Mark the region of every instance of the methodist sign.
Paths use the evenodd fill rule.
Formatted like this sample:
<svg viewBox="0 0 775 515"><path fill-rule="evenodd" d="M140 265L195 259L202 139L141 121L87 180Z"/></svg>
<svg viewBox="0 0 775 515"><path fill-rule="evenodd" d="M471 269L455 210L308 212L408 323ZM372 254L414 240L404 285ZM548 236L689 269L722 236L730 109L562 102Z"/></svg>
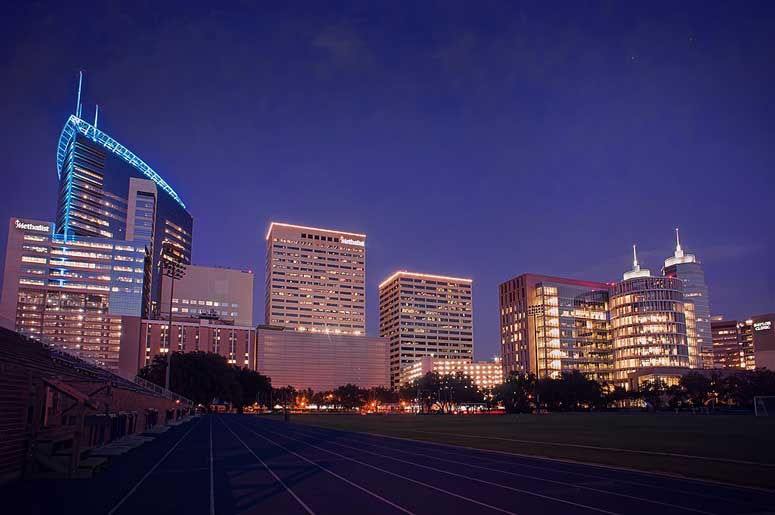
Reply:
<svg viewBox="0 0 775 515"><path fill-rule="evenodd" d="M18 230L29 230L33 231L49 233L50 231L50 226L46 224L34 223L24 222L16 218L15 223L15 228Z"/></svg>
<svg viewBox="0 0 775 515"><path fill-rule="evenodd" d="M364 247L365 245L365 241L359 240L355 240L344 237L340 237L340 242L346 244L359 246Z"/></svg>

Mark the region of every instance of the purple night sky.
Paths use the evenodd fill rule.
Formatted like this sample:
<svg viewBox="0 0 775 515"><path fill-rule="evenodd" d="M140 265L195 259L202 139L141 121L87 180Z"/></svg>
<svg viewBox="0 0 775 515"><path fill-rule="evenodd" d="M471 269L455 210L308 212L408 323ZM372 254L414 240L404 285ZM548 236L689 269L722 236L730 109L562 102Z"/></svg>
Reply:
<svg viewBox="0 0 775 515"><path fill-rule="evenodd" d="M194 263L254 269L256 322L263 322L264 233L271 220L367 233L367 321L369 334L378 334L377 284L396 269L473 277L477 359L499 354L497 285L524 272L606 281L615 280L631 265L631 244L637 241L642 264L656 272L673 249L673 228L680 225L683 247L704 261L713 312L738 317L775 310L775 214L775 2L664 2L634 8L630 2L572 2L547 6L537 2L439 2L322 3L254 7L252 2L235 2L232 7L196 7L194 2L96 2L87 8L72 2L21 2L8 5L0 23L1 109L4 198L0 206L0 243L4 252L8 219L13 216L53 220L56 194L55 144L68 115L74 111L78 70L85 70L84 119L93 117L95 103L100 104L100 127L142 157L178 191L194 217Z"/></svg>

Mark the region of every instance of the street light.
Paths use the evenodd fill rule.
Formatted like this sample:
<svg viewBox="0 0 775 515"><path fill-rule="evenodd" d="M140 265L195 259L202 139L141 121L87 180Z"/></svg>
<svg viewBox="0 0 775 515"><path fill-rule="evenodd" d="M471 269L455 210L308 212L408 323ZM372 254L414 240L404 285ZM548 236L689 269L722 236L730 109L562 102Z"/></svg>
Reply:
<svg viewBox="0 0 775 515"><path fill-rule="evenodd" d="M162 275L171 278L169 317L167 359L167 364L165 378L165 388L170 391L170 375L172 350L171 341L172 333L173 313L172 309L174 290L174 281L183 277L186 272L186 267L182 262L182 257L175 254L173 246L170 241L164 241L162 251L160 264Z"/></svg>

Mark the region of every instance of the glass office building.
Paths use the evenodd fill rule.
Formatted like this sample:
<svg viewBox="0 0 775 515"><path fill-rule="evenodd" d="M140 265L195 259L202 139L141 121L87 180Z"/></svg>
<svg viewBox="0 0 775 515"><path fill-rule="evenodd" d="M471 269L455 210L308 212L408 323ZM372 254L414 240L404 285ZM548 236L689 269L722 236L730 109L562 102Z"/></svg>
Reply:
<svg viewBox="0 0 775 515"><path fill-rule="evenodd" d="M697 360L695 368L713 368L713 340L711 326L711 320L708 289L705 280L704 269L694 254L685 254L681 246L678 232L676 228L676 247L674 255L666 259L663 268L663 275L680 279L683 283L684 300L693 303L696 326Z"/></svg>
<svg viewBox="0 0 775 515"><path fill-rule="evenodd" d="M502 363L506 377L513 372L532 373L542 378L547 377L557 378L563 373L578 370L591 379L606 381L611 380L612 368L612 348L608 313L609 305L609 284L530 274L523 274L500 285L499 290Z"/></svg>
<svg viewBox="0 0 775 515"><path fill-rule="evenodd" d="M613 379L615 383L632 387L631 376L650 371L649 377L656 377L668 383L677 381L680 376L687 372L690 364L686 322L684 310L683 281L674 277L652 277L649 270L641 269L634 254L633 269L624 274L623 280L610 288L610 315L613 344Z"/></svg>
<svg viewBox="0 0 775 515"><path fill-rule="evenodd" d="M136 155L101 130L76 115L71 115L62 130L57 149L57 169L59 184L56 218L56 234L65 237L92 237L145 243L150 257L151 269L149 291L151 303L144 311L158 305L161 292L159 266L163 242L169 242L182 263L190 264L191 256L193 220L179 196L155 171Z"/></svg>

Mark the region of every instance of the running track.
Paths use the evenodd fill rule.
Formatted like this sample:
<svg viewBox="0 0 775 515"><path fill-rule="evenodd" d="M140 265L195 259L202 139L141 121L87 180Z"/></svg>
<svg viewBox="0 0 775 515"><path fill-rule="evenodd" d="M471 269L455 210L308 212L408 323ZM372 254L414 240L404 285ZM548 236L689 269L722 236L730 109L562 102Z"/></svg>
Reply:
<svg viewBox="0 0 775 515"><path fill-rule="evenodd" d="M182 514L397 514L609 514L638 515L775 513L775 493L644 473L505 454L331 430L244 415L204 416L171 430L155 441L115 461L107 471L92 480L21 482L12 492L0 491L3 496L12 495L14 501L25 500L19 513L107 513L112 515L169 513Z"/></svg>

